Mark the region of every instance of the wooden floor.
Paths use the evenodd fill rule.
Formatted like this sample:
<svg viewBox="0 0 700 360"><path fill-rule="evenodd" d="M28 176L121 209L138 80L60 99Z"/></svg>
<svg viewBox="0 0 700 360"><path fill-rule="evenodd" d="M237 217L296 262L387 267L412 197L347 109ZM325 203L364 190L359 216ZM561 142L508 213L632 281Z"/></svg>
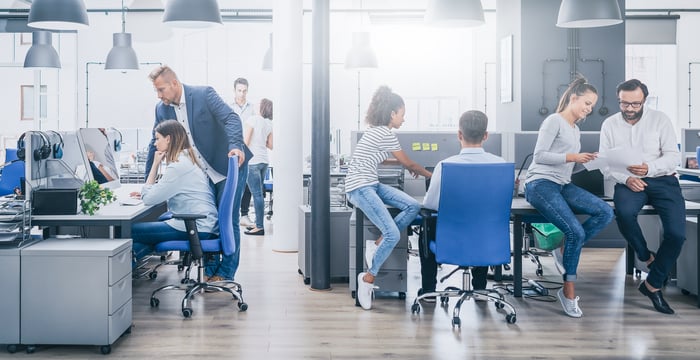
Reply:
<svg viewBox="0 0 700 360"><path fill-rule="evenodd" d="M156 280L135 280L133 284L133 330L113 344L109 358L158 359L162 358L297 359L503 359L507 358L562 359L696 359L700 357L700 309L695 307L695 297L685 296L675 287L667 288L666 297L676 311L675 315L664 315L654 311L649 300L636 291L639 280L624 274L623 249L585 249L581 261L577 291L584 317L576 320L565 316L558 302L551 298L550 302L507 297L517 309L517 323L510 326L492 304L468 302L461 307L462 329L453 329L450 322L453 299L448 310L436 305L424 305L419 315L411 314L410 307L419 283L418 259L412 256L409 261L409 291L406 301L391 296L376 299L370 312L356 307L346 284L338 283L329 291L311 291L297 274L297 253L278 253L271 250L272 238L268 237L244 236L242 240L242 258L237 280L243 284L245 300L249 305L248 312L238 312L235 304L224 294L206 294L195 299L193 317L185 320L180 313L180 292L162 294L159 308L149 307L150 291L160 285L177 281L179 275L173 266L161 272ZM93 346L39 346L34 354L0 352L0 358L63 358L76 359L101 358L98 348ZM550 257L543 258L545 280L559 281ZM525 260L524 277L535 277L535 266Z"/></svg>

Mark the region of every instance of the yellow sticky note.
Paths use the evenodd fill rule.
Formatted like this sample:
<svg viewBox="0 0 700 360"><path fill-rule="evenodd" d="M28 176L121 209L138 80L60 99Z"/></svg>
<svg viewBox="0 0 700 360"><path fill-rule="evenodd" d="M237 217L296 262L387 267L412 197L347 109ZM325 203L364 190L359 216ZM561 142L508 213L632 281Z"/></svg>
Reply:
<svg viewBox="0 0 700 360"><path fill-rule="evenodd" d="M438 144L436 143L432 143L431 146L431 151L438 151Z"/></svg>
<svg viewBox="0 0 700 360"><path fill-rule="evenodd" d="M416 142L415 142L413 143L412 144L412 150L415 151L421 151L421 144Z"/></svg>
<svg viewBox="0 0 700 360"><path fill-rule="evenodd" d="M429 151L430 149L430 143L422 143L422 150L425 151Z"/></svg>

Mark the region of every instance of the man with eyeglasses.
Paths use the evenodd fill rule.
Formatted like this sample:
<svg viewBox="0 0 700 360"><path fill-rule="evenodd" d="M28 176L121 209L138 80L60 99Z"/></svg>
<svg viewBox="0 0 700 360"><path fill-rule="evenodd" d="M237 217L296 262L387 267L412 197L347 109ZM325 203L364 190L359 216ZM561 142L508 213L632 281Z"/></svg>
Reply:
<svg viewBox="0 0 700 360"><path fill-rule="evenodd" d="M617 85L617 92L621 111L607 118L602 124L600 138L600 152L603 153L614 148L627 148L642 155L643 163L627 166L627 172L622 173L603 169L605 177L616 182L613 196L618 227L622 235L634 250L639 260L647 266L647 277L639 286L639 292L650 298L655 309L661 313L674 314L673 310L664 299L661 290L680 253L685 237L685 203L678 180L675 175L675 169L680 160L680 156L673 124L667 115L654 109L646 109L644 106L648 93L647 85L636 79L632 79ZM663 227L663 240L656 253L649 250L636 216L645 204L650 204L658 211Z"/></svg>

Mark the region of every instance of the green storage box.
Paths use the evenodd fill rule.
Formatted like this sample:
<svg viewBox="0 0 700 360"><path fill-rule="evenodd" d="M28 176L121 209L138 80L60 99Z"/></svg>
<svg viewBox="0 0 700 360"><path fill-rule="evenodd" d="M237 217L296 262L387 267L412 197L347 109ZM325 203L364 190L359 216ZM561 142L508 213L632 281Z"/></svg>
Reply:
<svg viewBox="0 0 700 360"><path fill-rule="evenodd" d="M537 248L542 249L540 250L550 251L560 247L564 239L564 234L557 227L550 223L532 223L531 225L535 239Z"/></svg>

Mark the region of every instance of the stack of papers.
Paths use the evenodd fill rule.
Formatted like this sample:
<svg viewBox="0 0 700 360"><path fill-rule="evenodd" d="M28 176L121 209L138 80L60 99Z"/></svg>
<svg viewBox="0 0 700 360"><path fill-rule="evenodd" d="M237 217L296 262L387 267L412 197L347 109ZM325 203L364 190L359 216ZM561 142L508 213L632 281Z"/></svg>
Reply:
<svg viewBox="0 0 700 360"><path fill-rule="evenodd" d="M604 152L598 153L597 158L582 165L589 171L599 169L611 172L624 173L632 175L626 168L632 165L641 165L643 161L642 153L633 151L631 148L614 148Z"/></svg>

